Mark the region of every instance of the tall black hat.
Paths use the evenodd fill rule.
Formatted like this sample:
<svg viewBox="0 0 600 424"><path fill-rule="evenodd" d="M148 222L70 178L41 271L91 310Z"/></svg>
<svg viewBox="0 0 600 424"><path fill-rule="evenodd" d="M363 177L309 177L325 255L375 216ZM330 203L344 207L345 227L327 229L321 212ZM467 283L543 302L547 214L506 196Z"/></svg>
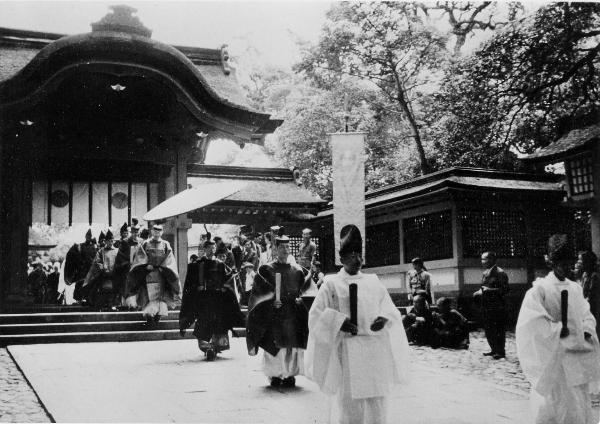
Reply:
<svg viewBox="0 0 600 424"><path fill-rule="evenodd" d="M123 233L129 232L129 227L126 222L125 222L120 229L120 233L122 234Z"/></svg>
<svg viewBox="0 0 600 424"><path fill-rule="evenodd" d="M99 237L98 236L98 241L99 243L103 242L106 238L105 232L101 231Z"/></svg>
<svg viewBox="0 0 600 424"><path fill-rule="evenodd" d="M359 229L354 225L350 224L345 226L341 229L340 236L340 245L339 252L340 256L352 253L358 253L362 255L362 237Z"/></svg>
<svg viewBox="0 0 600 424"><path fill-rule="evenodd" d="M210 232L207 232L205 235L206 239L203 245L205 247L209 246L210 245L214 245L215 243L211 238L212 236Z"/></svg>
<svg viewBox="0 0 600 424"><path fill-rule="evenodd" d="M549 238L548 243L548 257L552 263L556 263L557 261L573 259L574 256L569 243L567 234L554 234Z"/></svg>
<svg viewBox="0 0 600 424"><path fill-rule="evenodd" d="M85 234L85 237L88 238L88 237L91 238L92 236L92 232L90 227Z"/></svg>
<svg viewBox="0 0 600 424"><path fill-rule="evenodd" d="M113 233L112 233L109 228L106 233L106 237L105 235L106 240L112 239L110 240L114 239Z"/></svg>
<svg viewBox="0 0 600 424"><path fill-rule="evenodd" d="M214 255L227 254L227 249L224 243L220 243L217 248Z"/></svg>

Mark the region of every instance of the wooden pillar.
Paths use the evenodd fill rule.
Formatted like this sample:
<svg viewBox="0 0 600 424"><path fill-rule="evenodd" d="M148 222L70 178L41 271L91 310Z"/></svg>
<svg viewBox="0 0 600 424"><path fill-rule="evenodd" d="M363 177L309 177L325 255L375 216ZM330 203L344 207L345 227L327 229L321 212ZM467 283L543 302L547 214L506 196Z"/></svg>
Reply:
<svg viewBox="0 0 600 424"><path fill-rule="evenodd" d="M26 267L28 251L29 223L30 206L28 202L29 198L28 194L31 188L31 176L27 171L29 164L24 160L13 156L4 162L3 177L3 191L4 197L3 202L5 206L3 213L4 222L2 223L4 230L3 234L2 270L4 291L6 303L27 303L33 300L28 298L26 285L27 277Z"/></svg>
<svg viewBox="0 0 600 424"><path fill-rule="evenodd" d="M188 247L187 232L191 225L191 220L187 219L187 214L183 214L169 219L164 227L164 238L169 241L173 248L177 261L181 284L185 279L187 267ZM159 190L160 202L161 202L186 189L187 189L187 158L189 153L188 149L176 140L180 146L177 151L176 158L176 162L171 168L169 175L160 183Z"/></svg>
<svg viewBox="0 0 600 424"><path fill-rule="evenodd" d="M452 203L452 238L454 262L456 264L455 273L455 282L458 288L459 295L461 294L464 286L463 257L462 223L460 216L463 203L455 200Z"/></svg>

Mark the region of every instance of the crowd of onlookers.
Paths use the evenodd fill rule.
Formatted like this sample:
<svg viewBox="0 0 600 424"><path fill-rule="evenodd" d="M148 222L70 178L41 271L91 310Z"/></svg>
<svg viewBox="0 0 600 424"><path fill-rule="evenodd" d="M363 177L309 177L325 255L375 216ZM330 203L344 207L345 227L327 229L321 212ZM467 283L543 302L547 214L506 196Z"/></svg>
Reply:
<svg viewBox="0 0 600 424"><path fill-rule="evenodd" d="M34 299L34 303L41 304L63 304L62 294L59 291L60 270L63 262L57 261L53 263L49 261L44 263L38 256L36 259L28 262L27 269L28 276L27 279L27 285L28 295Z"/></svg>

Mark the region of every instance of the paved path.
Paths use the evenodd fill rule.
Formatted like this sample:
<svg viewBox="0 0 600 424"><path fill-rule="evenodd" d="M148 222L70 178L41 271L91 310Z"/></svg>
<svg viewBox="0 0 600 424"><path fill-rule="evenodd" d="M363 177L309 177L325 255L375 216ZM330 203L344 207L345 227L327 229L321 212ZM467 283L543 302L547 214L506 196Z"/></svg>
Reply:
<svg viewBox="0 0 600 424"><path fill-rule="evenodd" d="M320 393L314 384L302 377L297 378L298 388L291 390L274 390L267 386L267 380L262 374L260 357L247 357L243 339L232 339L232 349L215 362L205 362L193 340L121 343L58 344L9 347L15 357L56 422L162 422L311 423L326 423L328 415L328 399ZM389 422L415 424L522 423L528 408L526 395L509 387L504 387L422 361L422 355L414 355L413 382L394 391L389 410L394 419Z"/></svg>

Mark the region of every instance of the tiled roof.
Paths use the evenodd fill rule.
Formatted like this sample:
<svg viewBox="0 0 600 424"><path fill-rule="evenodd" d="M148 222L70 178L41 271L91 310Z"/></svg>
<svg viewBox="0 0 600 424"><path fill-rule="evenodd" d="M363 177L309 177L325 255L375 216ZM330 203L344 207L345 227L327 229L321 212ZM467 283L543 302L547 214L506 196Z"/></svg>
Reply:
<svg viewBox="0 0 600 424"><path fill-rule="evenodd" d="M229 68L225 72L221 59L221 50L182 46L172 46L180 51L191 61L219 98L225 102L249 111L256 112L250 106L237 80L234 69ZM51 34L32 31L17 30L6 28L0 28L0 82L10 79L28 64L42 48L67 35L61 34ZM160 44L152 39L152 43Z"/></svg>
<svg viewBox="0 0 600 424"><path fill-rule="evenodd" d="M539 161L550 161L555 159L559 159L570 154L579 152L579 150L583 150L589 143L599 138L600 138L600 125L593 125L583 128L573 130L553 143L543 148L538 151L523 158L524 160Z"/></svg>
<svg viewBox="0 0 600 424"><path fill-rule="evenodd" d="M413 199L418 196L430 194L443 189L461 189L484 190L491 192L500 192L551 193L561 194L564 190L561 181L562 175L524 173L461 167L447 169L420 177L404 183L390 186L365 193L365 205L367 209L387 203ZM319 216L325 216L331 214L333 210L329 209L320 213Z"/></svg>

